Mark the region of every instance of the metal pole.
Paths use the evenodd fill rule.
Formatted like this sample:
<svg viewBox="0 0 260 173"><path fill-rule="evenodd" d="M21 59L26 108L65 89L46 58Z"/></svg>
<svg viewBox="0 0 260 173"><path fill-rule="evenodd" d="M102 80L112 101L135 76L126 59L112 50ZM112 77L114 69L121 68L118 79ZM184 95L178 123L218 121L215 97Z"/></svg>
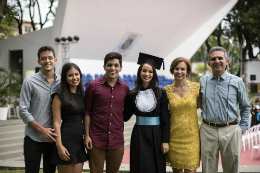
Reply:
<svg viewBox="0 0 260 173"><path fill-rule="evenodd" d="M62 53L63 57L62 55L62 61L63 65L68 62L70 62L69 52L70 44L71 43L62 43Z"/></svg>

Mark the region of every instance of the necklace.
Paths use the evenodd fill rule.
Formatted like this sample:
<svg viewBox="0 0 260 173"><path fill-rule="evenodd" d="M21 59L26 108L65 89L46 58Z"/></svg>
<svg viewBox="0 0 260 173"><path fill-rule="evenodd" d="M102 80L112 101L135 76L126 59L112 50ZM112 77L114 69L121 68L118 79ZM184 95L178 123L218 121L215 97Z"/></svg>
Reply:
<svg viewBox="0 0 260 173"><path fill-rule="evenodd" d="M186 84L176 86L175 84L174 87L175 88L182 88L186 86L187 86L187 82Z"/></svg>

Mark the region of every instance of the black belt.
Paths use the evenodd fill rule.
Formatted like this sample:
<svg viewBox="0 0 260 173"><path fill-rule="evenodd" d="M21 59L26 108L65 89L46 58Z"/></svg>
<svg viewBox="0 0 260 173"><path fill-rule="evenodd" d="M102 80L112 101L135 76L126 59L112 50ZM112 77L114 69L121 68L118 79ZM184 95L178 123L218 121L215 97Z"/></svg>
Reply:
<svg viewBox="0 0 260 173"><path fill-rule="evenodd" d="M234 121L223 123L215 123L209 122L203 119L203 123L204 123L210 126L217 127L225 127L230 125L234 125L238 124L237 119L234 120Z"/></svg>

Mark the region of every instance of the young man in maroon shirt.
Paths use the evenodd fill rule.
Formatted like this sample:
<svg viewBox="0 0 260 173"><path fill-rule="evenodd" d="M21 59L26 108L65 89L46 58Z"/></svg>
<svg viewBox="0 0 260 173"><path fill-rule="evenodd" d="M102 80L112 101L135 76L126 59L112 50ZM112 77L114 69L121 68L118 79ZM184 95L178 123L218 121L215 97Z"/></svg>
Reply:
<svg viewBox="0 0 260 173"><path fill-rule="evenodd" d="M119 79L118 75L122 68L122 57L119 53L111 52L106 55L104 59L104 69L106 73L103 77L97 79L89 83L86 89L85 94L86 110L84 120L85 131L85 135L84 144L88 151L89 157L89 164L91 173L103 173L104 161L106 159L106 173L117 173L121 164L124 152L124 134L123 136L124 126L123 116L124 100L126 95L129 90L129 86L125 83Z"/></svg>

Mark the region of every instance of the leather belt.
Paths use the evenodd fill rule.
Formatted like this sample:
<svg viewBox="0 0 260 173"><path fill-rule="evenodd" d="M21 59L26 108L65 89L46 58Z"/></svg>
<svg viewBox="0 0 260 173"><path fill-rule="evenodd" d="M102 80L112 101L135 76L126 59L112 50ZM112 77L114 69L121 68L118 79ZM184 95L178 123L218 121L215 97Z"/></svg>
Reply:
<svg viewBox="0 0 260 173"><path fill-rule="evenodd" d="M234 121L223 123L215 123L209 122L204 119L203 118L203 123L204 123L210 126L217 127L224 127L232 125L234 125L238 124L237 119L234 120Z"/></svg>

